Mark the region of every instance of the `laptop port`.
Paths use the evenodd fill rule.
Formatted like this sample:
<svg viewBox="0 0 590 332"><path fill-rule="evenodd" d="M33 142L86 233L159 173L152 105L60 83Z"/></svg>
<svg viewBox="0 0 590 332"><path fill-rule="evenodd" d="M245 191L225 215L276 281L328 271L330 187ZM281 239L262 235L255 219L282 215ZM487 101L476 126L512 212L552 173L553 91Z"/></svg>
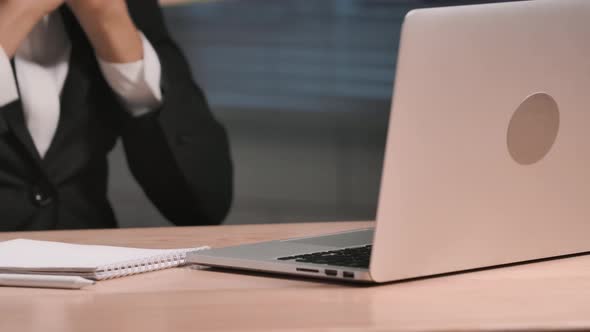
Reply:
<svg viewBox="0 0 590 332"><path fill-rule="evenodd" d="M326 275L331 276L337 276L337 274L338 274L336 270L332 270L326 269L325 272Z"/></svg>
<svg viewBox="0 0 590 332"><path fill-rule="evenodd" d="M314 269L302 268L296 268L296 271L302 272L306 272L319 273L319 270Z"/></svg>
<svg viewBox="0 0 590 332"><path fill-rule="evenodd" d="M343 277L346 278L354 278L354 274L355 273L351 272L344 271L343 273Z"/></svg>

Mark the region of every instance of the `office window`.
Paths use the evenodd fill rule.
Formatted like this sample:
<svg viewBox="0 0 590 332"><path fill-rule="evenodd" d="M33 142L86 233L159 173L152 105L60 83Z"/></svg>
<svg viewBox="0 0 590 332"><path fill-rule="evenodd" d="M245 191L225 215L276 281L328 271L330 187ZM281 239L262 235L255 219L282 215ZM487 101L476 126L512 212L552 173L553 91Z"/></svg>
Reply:
<svg viewBox="0 0 590 332"><path fill-rule="evenodd" d="M408 0L227 0L223 1L207 1L165 8L165 13L171 32L184 50L192 66L194 76L204 89L215 113L229 129L236 169L236 200L227 223L283 222L372 219L375 213L401 24L406 13L413 8L473 3L477 1ZM121 220L147 220L151 218L125 212L125 205L117 209ZM127 185L119 179L116 185L127 195ZM139 198L132 198L131 206L139 204ZM129 198L113 200L116 206L118 201L129 202Z"/></svg>

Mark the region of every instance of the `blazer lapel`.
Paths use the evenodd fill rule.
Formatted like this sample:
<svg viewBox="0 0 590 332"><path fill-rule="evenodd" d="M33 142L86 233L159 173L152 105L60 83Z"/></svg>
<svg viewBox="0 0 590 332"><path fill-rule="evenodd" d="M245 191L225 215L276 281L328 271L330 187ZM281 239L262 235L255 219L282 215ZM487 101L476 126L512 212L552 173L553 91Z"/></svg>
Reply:
<svg viewBox="0 0 590 332"><path fill-rule="evenodd" d="M93 53L85 36L77 21L72 13L65 5L60 8L66 32L71 42L71 50L68 73L61 93L60 104L60 117L54 138L44 158L44 162L50 162L51 158L55 154L68 138L71 127L76 125L76 113L80 112L87 107L87 103L89 88L89 79L86 73Z"/></svg>
<svg viewBox="0 0 590 332"><path fill-rule="evenodd" d="M72 126L80 125L76 121L81 112L88 107L87 103L89 87L89 83L87 75L85 75L83 66L80 63L80 55L77 51L75 45L73 45L69 66L69 70L62 91L60 101L60 117L56 131L51 144L45 156L44 161L49 162L54 154L59 150L59 148L64 146L64 142L69 139L68 135L71 131Z"/></svg>
<svg viewBox="0 0 590 332"><path fill-rule="evenodd" d="M8 105L4 110L3 115L7 125L11 130L14 135L31 157L37 162L41 162L41 158L25 123L23 112L22 104L20 100L18 100Z"/></svg>
<svg viewBox="0 0 590 332"><path fill-rule="evenodd" d="M4 122L6 129L10 128L13 134L22 145L22 146L35 161L40 162L41 158L36 148L25 122L22 103L20 99L19 99L6 106L2 113ZM14 73L16 73L16 68L12 59L11 63ZM14 79L17 80L16 74ZM17 89L19 88L17 81Z"/></svg>
<svg viewBox="0 0 590 332"><path fill-rule="evenodd" d="M0 116L0 135L2 135L8 131L9 129L5 119L3 116Z"/></svg>
<svg viewBox="0 0 590 332"><path fill-rule="evenodd" d="M4 114L0 114L0 135L2 135L8 132L9 128L5 118L3 115ZM15 68L13 59L11 59L11 63L13 70L13 74L14 72L14 68ZM12 105L4 105L6 106L2 108L10 109L8 108L15 107ZM4 112L0 112L1 113L5 113Z"/></svg>

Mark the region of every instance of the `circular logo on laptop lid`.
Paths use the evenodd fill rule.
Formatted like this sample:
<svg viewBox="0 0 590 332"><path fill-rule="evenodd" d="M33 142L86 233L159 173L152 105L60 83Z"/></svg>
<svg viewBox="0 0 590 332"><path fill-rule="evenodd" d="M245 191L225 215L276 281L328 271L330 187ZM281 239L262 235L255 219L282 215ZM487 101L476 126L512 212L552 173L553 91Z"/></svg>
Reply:
<svg viewBox="0 0 590 332"><path fill-rule="evenodd" d="M522 165L531 165L540 161L549 153L555 142L558 134L560 123L560 116L558 106L556 102L551 96L546 93L535 93L525 99L514 113L509 124L507 138L507 146L511 156L516 162Z"/></svg>

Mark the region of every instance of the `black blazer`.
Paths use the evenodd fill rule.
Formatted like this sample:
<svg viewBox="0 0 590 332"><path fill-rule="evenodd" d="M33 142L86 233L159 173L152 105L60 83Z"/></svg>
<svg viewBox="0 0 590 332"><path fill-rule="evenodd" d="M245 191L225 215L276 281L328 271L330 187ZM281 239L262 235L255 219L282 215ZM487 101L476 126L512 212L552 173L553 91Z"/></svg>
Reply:
<svg viewBox="0 0 590 332"><path fill-rule="evenodd" d="M147 115L137 118L131 117L117 98L104 79L90 44L73 15L65 6L60 8L66 28L72 42L72 51L69 71L61 97L61 112L57 131L45 158L40 158L25 124L20 100L0 108L0 231L99 228L117 227L117 223L107 197L108 155L118 138L122 140L131 171L147 195L165 217L177 225L200 225L219 224L228 213L232 196L232 166L227 135L222 126L212 116L202 92L193 81L188 64L167 31L157 0L127 0L131 15L137 26L151 42L159 56L162 67L163 106Z"/></svg>

